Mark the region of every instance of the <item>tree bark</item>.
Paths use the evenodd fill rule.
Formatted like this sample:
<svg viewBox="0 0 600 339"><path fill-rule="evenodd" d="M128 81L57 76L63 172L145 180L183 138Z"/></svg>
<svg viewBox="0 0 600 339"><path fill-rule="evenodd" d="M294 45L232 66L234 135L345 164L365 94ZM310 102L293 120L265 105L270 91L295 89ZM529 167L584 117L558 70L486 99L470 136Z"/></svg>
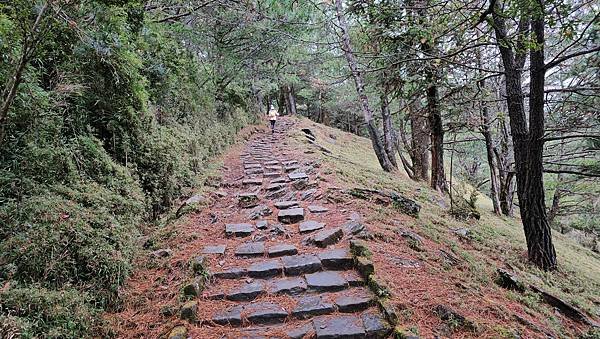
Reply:
<svg viewBox="0 0 600 339"><path fill-rule="evenodd" d="M342 35L341 37L342 47L345 57L347 61L353 77L365 123L371 140L374 151L383 170L389 172L395 169L389 159L385 150L376 127L373 120L373 113L369 105L368 98L365 92L363 77L357 66L358 64L355 58L352 48L348 30L348 26L343 14L343 8L341 0L335 0L336 12Z"/></svg>
<svg viewBox="0 0 600 339"><path fill-rule="evenodd" d="M387 155L391 164L396 168L399 167L395 157L394 140L393 128L390 109L389 108L389 87L384 80L383 89L380 97L381 107L381 111L383 124L384 144L384 148Z"/></svg>
<svg viewBox="0 0 600 339"><path fill-rule="evenodd" d="M416 106L416 102L412 102L410 106L409 118L411 126L411 140L412 148L411 157L415 174L417 180L429 181L430 179L429 175L430 167L429 157L430 135L428 119L420 113Z"/></svg>
<svg viewBox="0 0 600 339"><path fill-rule="evenodd" d="M434 76L429 76L430 83L427 89L427 96L429 116L429 123L431 134L431 177L430 186L434 189L444 192L447 192L447 188L443 161L444 161L443 151L444 134L441 113L439 109L439 99L438 88L435 83Z"/></svg>
<svg viewBox="0 0 600 339"><path fill-rule="evenodd" d="M530 261L543 270L553 270L557 268L556 253L552 242L551 231L547 218L544 195L542 158L543 152L544 117L544 86L545 78L544 55L544 7L543 0L537 0L538 8L531 21L531 27L535 36L537 46L530 49L530 73L529 128L526 121L521 80L521 68L518 67L520 55L515 56L507 37L506 23L497 3L493 11L493 24L505 70L507 101L512 135L514 143L515 164L517 175L517 194L519 201L520 212L528 249L528 257Z"/></svg>

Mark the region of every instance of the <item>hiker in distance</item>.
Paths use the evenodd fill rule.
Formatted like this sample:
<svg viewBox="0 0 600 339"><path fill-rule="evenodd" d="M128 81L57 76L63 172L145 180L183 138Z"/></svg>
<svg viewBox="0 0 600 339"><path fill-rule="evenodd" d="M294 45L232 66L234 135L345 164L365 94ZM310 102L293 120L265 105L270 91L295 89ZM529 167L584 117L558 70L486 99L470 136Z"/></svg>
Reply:
<svg viewBox="0 0 600 339"><path fill-rule="evenodd" d="M277 118L279 115L278 111L273 107L271 107L268 114L268 120L269 118L272 134L274 133L274 129Z"/></svg>

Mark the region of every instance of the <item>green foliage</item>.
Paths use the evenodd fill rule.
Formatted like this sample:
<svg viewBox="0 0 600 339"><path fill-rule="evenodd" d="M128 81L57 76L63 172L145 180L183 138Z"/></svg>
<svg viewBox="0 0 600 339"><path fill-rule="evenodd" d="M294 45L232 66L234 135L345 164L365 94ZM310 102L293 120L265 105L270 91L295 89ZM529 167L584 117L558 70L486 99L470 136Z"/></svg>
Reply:
<svg viewBox="0 0 600 339"><path fill-rule="evenodd" d="M96 308L88 302L89 296L71 288L56 290L47 289L35 286L30 286L26 288L13 288L6 291L0 292L0 312L9 316L0 316L0 335L13 333L20 334L20 338L36 338L40 337L51 338L78 338L85 337L97 324L99 320Z"/></svg>

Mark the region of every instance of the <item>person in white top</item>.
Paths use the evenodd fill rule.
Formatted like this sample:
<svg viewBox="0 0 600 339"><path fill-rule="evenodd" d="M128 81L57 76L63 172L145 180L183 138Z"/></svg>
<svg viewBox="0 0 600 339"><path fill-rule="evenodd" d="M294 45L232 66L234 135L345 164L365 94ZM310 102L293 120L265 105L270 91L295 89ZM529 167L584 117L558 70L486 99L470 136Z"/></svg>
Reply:
<svg viewBox="0 0 600 339"><path fill-rule="evenodd" d="M278 111L275 108L271 107L268 114L268 120L269 118L272 133L274 133L274 129L277 118L279 115Z"/></svg>

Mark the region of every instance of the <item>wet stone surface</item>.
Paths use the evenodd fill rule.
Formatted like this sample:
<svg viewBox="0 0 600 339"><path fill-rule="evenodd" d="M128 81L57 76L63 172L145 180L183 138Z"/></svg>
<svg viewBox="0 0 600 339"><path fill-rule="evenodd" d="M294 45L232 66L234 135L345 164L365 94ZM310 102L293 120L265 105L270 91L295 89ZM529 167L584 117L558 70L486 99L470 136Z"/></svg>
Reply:
<svg viewBox="0 0 600 339"><path fill-rule="evenodd" d="M228 309L224 311L216 313L211 320L215 323L221 325L226 325L231 324L229 325L237 326L241 325L242 321L241 315L242 307L240 306L236 306Z"/></svg>
<svg viewBox="0 0 600 339"><path fill-rule="evenodd" d="M265 292L264 284L260 282L253 282L251 283L245 283L241 286L231 289L226 295L226 299L234 301L247 301L255 299L259 295Z"/></svg>
<svg viewBox="0 0 600 339"><path fill-rule="evenodd" d="M353 264L353 258L348 249L344 248L335 249L319 253L318 256L323 266L328 269L335 270L344 270L352 268Z"/></svg>
<svg viewBox="0 0 600 339"><path fill-rule="evenodd" d="M340 296L335 299L335 303L339 312L354 312L361 311L367 309L371 304L373 299L366 291L354 292L350 295L344 295Z"/></svg>
<svg viewBox="0 0 600 339"><path fill-rule="evenodd" d="M246 270L241 268L231 268L229 269L213 273L212 276L213 278L222 279L236 279L246 275Z"/></svg>
<svg viewBox="0 0 600 339"><path fill-rule="evenodd" d="M368 337L379 338L384 338L388 335L391 330L389 323L386 321L378 314L367 312L369 313L363 313L361 316L366 333Z"/></svg>
<svg viewBox="0 0 600 339"><path fill-rule="evenodd" d="M269 302L262 302L249 305L245 309L248 313L247 317L248 321L252 323L269 324L276 323L284 321L288 314L283 307L277 304Z"/></svg>

